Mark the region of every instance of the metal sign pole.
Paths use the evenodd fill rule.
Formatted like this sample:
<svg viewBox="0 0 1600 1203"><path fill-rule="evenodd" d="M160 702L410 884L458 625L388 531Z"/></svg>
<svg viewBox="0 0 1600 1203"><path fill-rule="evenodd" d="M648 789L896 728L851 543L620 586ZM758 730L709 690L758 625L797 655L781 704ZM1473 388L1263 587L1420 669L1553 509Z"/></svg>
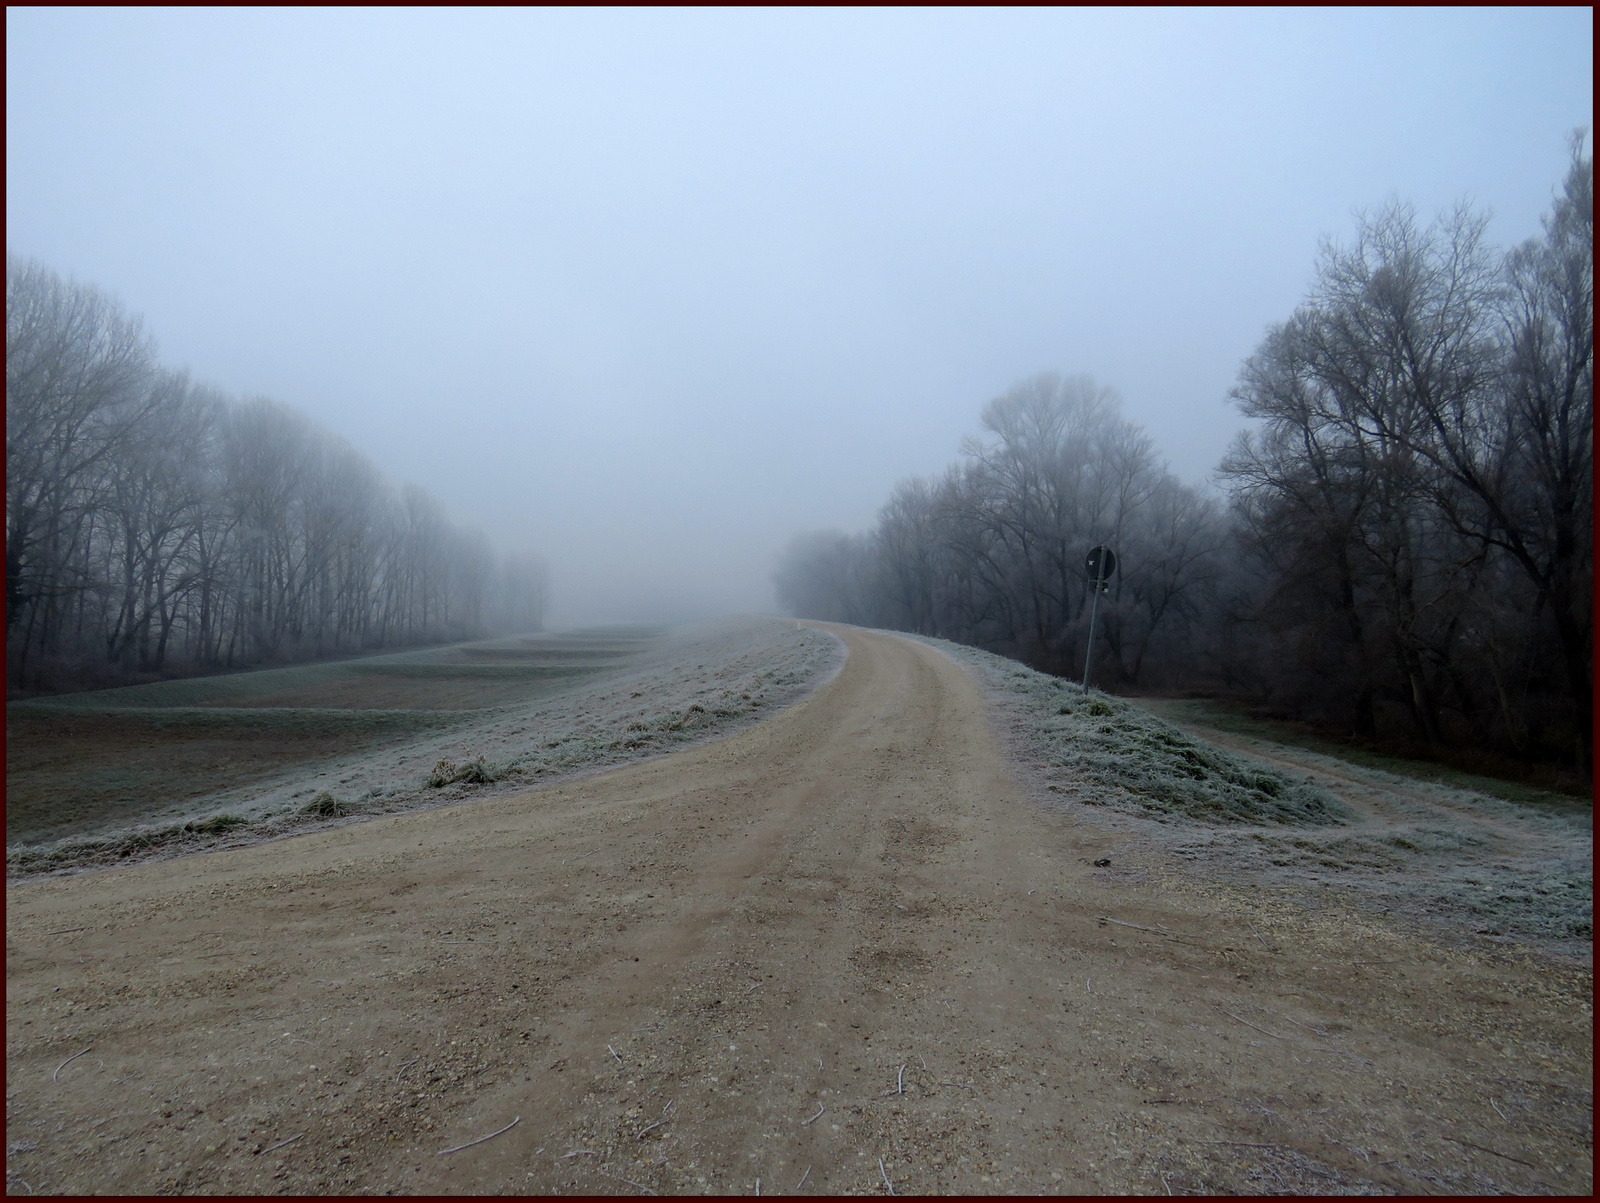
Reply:
<svg viewBox="0 0 1600 1203"><path fill-rule="evenodd" d="M1103 572L1105 565L1105 558L1101 557L1096 564L1096 575L1092 583L1093 595L1090 631L1085 663L1085 669L1082 689L1084 694L1088 693L1096 633L1099 601L1102 590Z"/></svg>

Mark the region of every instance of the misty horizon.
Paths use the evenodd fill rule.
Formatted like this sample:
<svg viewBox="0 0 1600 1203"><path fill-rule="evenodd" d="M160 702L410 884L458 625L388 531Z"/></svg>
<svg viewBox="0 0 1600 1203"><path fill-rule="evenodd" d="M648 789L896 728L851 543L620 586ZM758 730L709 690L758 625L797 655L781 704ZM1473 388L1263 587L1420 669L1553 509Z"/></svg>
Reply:
<svg viewBox="0 0 1600 1203"><path fill-rule="evenodd" d="M1306 296L1320 240L1352 237L1356 215L1399 197L1427 220L1464 199L1493 215L1488 237L1504 248L1536 235L1566 160L1568 131L1591 122L1590 10L1379 12L189 12L8 9L8 249L118 298L158 341L160 359L235 397L271 397L345 439L391 478L419 483L503 552L542 554L552 566L551 626L686 619L774 608L772 576L788 539L804 530L867 530L898 480L943 472L988 402L1042 371L1087 375L1116 390L1178 479L1204 484L1246 420L1226 399L1246 355Z"/></svg>

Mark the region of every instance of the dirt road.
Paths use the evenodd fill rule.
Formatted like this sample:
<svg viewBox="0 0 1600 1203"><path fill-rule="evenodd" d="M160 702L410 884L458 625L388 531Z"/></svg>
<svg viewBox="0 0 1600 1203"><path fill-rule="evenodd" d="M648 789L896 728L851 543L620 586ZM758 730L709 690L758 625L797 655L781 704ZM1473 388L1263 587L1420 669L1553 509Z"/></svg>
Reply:
<svg viewBox="0 0 1600 1203"><path fill-rule="evenodd" d="M1188 880L1135 841L1034 805L1009 774L972 679L932 648L886 635L841 629L852 655L838 679L811 699L732 739L562 786L204 856L12 887L8 896L8 1183L13 1192L608 1192L814 1193L1216 1191L1588 1191L1591 1021L1587 971L1531 958L1447 948L1344 912Z"/></svg>

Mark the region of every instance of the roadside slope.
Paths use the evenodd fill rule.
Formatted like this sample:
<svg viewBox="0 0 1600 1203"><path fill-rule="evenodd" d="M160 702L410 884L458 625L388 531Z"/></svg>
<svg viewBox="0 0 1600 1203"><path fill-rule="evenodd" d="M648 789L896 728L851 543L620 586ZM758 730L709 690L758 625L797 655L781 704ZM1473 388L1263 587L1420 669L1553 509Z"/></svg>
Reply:
<svg viewBox="0 0 1600 1203"><path fill-rule="evenodd" d="M748 616L691 624L668 632L620 628L507 638L363 660L134 687L10 706L7 711L7 875L60 871L248 844L324 826L496 794L645 759L731 733L793 703L830 678L844 657L837 640L773 616ZM411 709L373 709L403 700Z"/></svg>
<svg viewBox="0 0 1600 1203"><path fill-rule="evenodd" d="M1530 957L1449 949L1351 914L1271 906L1246 891L1198 893L1155 873L1119 875L1126 838L1033 805L1009 772L973 678L933 648L882 633L838 628L852 655L838 678L807 701L731 738L585 780L180 860L10 887L8 913L8 1171L37 1191L751 1192L820 1193L899 1191L1588 1191L1590 1025L1586 973ZM515 1129L458 1153L439 1154L521 1117Z"/></svg>

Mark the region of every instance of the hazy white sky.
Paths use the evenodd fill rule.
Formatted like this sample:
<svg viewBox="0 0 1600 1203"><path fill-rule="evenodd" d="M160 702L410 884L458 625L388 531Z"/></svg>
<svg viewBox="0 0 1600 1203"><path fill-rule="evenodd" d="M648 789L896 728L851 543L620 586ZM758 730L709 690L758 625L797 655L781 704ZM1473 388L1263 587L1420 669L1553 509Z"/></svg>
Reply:
<svg viewBox="0 0 1600 1203"><path fill-rule="evenodd" d="M504 549L539 549L552 561L559 623L769 609L775 554L796 529L867 526L897 478L942 470L987 399L1036 371L1087 372L1116 387L1185 480L1205 479L1241 422L1225 400L1240 361L1304 293L1319 237L1349 233L1352 212L1398 194L1429 215L1464 197L1491 211L1502 244L1532 235L1565 166L1567 131L1592 120L1592 12L1589 8L1391 11L727 11L7 10L7 236L10 249L109 290L146 317L165 359L231 392L279 398L345 436L393 477L421 482Z"/></svg>

